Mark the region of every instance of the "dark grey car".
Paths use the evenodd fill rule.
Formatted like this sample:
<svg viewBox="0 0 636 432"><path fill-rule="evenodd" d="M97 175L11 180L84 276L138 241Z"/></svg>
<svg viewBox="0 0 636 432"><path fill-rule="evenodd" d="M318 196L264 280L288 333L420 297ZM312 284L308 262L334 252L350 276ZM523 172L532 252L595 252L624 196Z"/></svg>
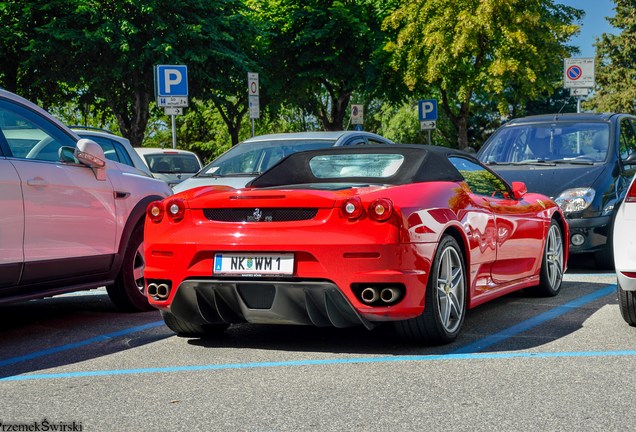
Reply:
<svg viewBox="0 0 636 432"><path fill-rule="evenodd" d="M593 253L599 268L613 268L613 255L611 242L614 217L616 210L621 204L630 181L636 171L636 117L625 114L606 113L600 114L588 113L570 114L536 115L512 120L501 127L488 139L476 156L509 181L524 181L530 191L542 193L554 199L562 207L570 227L570 254Z"/></svg>

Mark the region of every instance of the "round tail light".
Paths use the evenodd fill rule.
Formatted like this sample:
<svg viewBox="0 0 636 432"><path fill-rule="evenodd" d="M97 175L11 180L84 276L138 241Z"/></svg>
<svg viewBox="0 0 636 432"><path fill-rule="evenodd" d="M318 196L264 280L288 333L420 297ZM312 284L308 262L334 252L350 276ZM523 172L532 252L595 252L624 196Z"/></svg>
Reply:
<svg viewBox="0 0 636 432"><path fill-rule="evenodd" d="M147 208L146 212L148 219L154 223L158 223L162 221L165 211L162 201L154 201L149 204Z"/></svg>
<svg viewBox="0 0 636 432"><path fill-rule="evenodd" d="M166 213L171 220L175 222L179 222L184 218L185 212L185 202L181 199L170 199L166 204Z"/></svg>
<svg viewBox="0 0 636 432"><path fill-rule="evenodd" d="M360 197L353 197L343 202L341 209L344 217L348 219L353 220L360 218L364 212L364 208L361 201Z"/></svg>
<svg viewBox="0 0 636 432"><path fill-rule="evenodd" d="M393 212L393 206L392 202L388 199L378 199L369 205L368 213L371 218L377 221L384 221L388 220L391 216Z"/></svg>

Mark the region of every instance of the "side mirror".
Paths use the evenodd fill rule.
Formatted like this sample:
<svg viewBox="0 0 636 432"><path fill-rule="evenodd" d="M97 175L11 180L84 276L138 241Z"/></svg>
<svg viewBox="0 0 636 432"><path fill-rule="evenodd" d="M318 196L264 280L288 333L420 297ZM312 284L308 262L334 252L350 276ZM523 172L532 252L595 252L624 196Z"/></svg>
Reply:
<svg viewBox="0 0 636 432"><path fill-rule="evenodd" d="M522 198L527 192L527 187L525 183L517 181L513 181L512 184L512 188L514 197L518 200Z"/></svg>
<svg viewBox="0 0 636 432"><path fill-rule="evenodd" d="M77 144L74 153L75 156L79 162L93 169L97 180L106 180L105 164L105 156L102 147L94 141L87 139L80 139Z"/></svg>
<svg viewBox="0 0 636 432"><path fill-rule="evenodd" d="M623 165L636 165L636 152L631 152L626 159L622 160Z"/></svg>

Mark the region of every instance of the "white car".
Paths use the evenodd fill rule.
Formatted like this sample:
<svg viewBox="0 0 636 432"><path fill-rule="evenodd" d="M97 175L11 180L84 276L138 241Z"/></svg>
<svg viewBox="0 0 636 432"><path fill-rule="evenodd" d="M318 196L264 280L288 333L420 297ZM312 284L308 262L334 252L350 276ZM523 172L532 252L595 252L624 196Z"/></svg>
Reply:
<svg viewBox="0 0 636 432"><path fill-rule="evenodd" d="M190 151L179 149L137 147L135 149L149 169L151 173L154 177L165 181L172 187L191 177L195 174L202 168L202 164L196 153Z"/></svg>
<svg viewBox="0 0 636 432"><path fill-rule="evenodd" d="M632 180L623 202L620 206L616 214L614 226L613 243L615 266L617 277L617 284L618 298L621 314L626 322L632 326L636 326L636 235L634 234L636 225L636 176ZM636 152L628 158L636 162Z"/></svg>
<svg viewBox="0 0 636 432"><path fill-rule="evenodd" d="M164 182L147 176L135 168L107 159L102 148L92 140L81 138L41 108L12 93L0 89L0 204L3 210L0 214L0 304L46 297L68 292L90 289L106 286L110 299L124 311L151 310L145 294L144 279L143 233L146 208L149 203L173 194L171 188Z"/></svg>
<svg viewBox="0 0 636 432"><path fill-rule="evenodd" d="M90 139L96 142L103 148L106 158L118 162L134 167L142 171L152 178L153 176L150 170L142 158L135 150L128 139L106 130L77 126L71 126L72 130L81 137Z"/></svg>
<svg viewBox="0 0 636 432"><path fill-rule="evenodd" d="M394 144L393 142L381 136L365 131L321 131L317 132L307 132L272 134L252 137L232 147L223 154L208 164L195 175L173 187L175 193L200 186L215 185L229 186L237 188L243 187L251 180L278 162L284 157L295 152L338 146L363 145L379 145Z"/></svg>

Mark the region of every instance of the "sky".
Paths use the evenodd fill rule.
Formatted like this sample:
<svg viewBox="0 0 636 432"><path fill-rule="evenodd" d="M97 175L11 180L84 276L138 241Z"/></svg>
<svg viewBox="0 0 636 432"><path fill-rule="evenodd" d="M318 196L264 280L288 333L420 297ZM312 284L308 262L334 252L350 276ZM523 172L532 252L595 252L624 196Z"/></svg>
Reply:
<svg viewBox="0 0 636 432"><path fill-rule="evenodd" d="M585 11L585 15L580 23L576 23L581 25L580 34L571 40L572 45L578 46L581 51L579 55L575 58L595 57L595 47L593 46L595 39L605 33L615 33L619 32L606 21L606 17L613 17L615 13L615 3L611 0L556 0L556 3L560 3L568 6L572 6Z"/></svg>

